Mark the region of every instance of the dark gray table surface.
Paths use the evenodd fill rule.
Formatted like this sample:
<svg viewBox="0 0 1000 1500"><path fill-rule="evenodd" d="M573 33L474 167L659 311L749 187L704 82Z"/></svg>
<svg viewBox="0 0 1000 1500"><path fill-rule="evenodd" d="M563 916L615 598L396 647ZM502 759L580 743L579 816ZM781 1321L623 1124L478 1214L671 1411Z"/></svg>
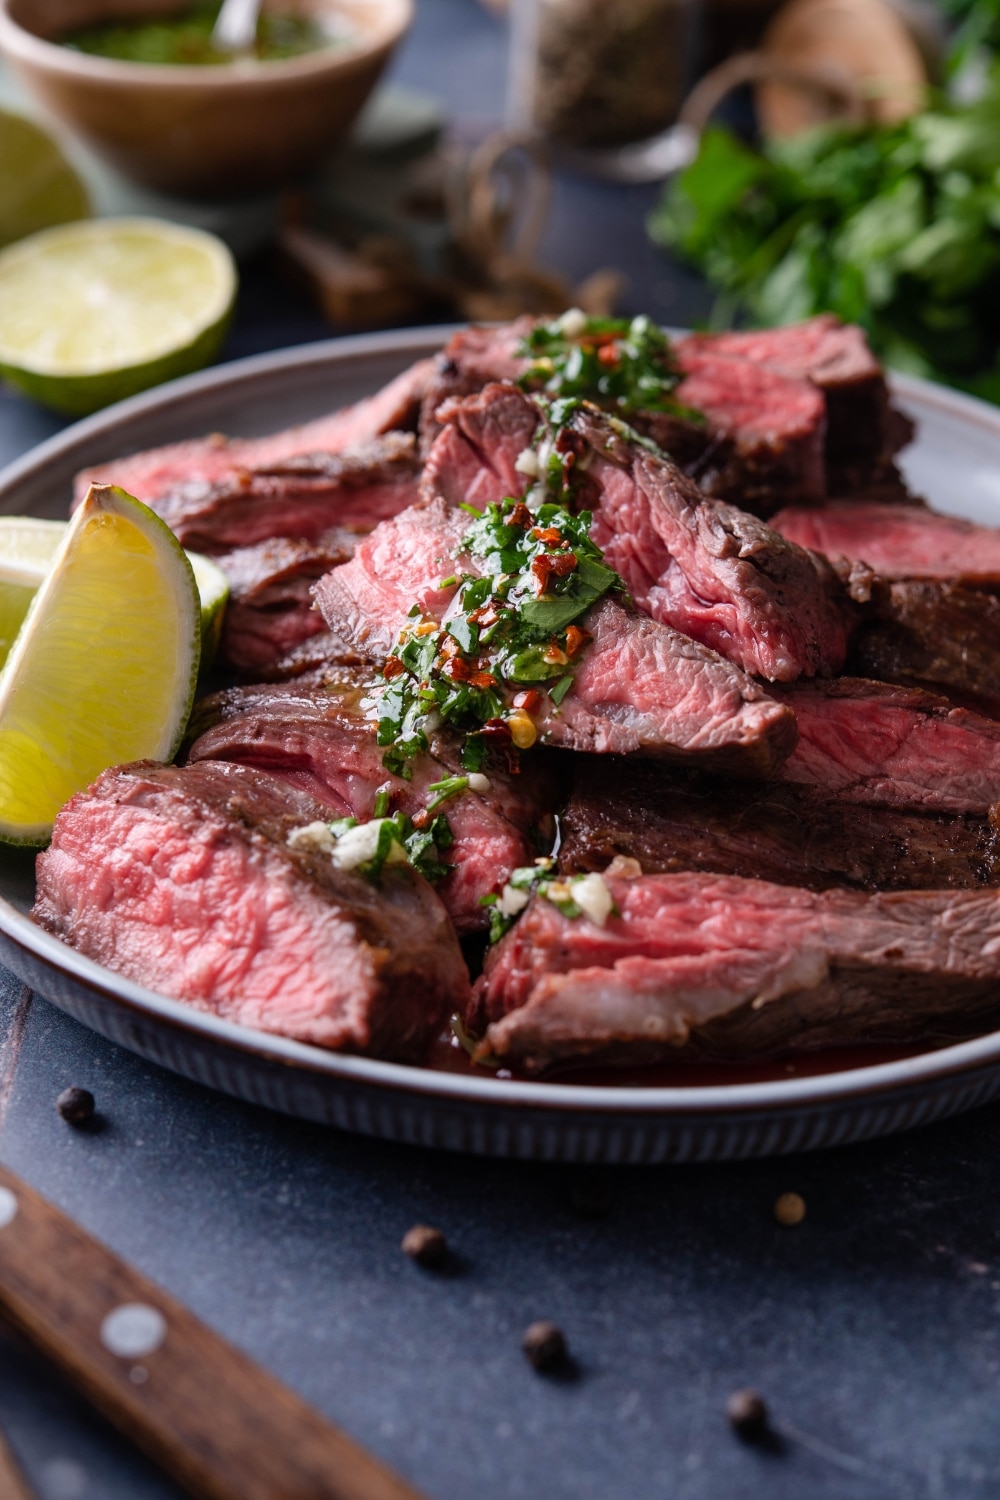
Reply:
<svg viewBox="0 0 1000 1500"><path fill-rule="evenodd" d="M320 1130L204 1091L112 1047L0 974L0 1158L410 1478L433 1500L745 1500L877 1500L1000 1496L1000 1208L996 1192L1000 1110L994 1108L902 1138L806 1158L699 1168L620 1169L596 1181L585 1171L435 1155ZM0 1338L0 1421L43 1500L163 1500L178 1493L21 1347ZM579 276L610 260L630 272L629 303L678 324L705 315L706 292L645 244L641 219L653 195L567 180L559 184L547 256ZM394 68L399 80L437 89L457 113L486 123L501 110L504 50L499 26L469 0L418 0L418 25ZM248 267L229 356L325 336L330 330L260 267ZM779 1452L748 1449L730 1434L722 1413L728 1392L750 1382L765 1391L784 1439ZM535 1375L519 1351L523 1326L544 1315L562 1323L577 1360L572 1379ZM0 462L8 461L62 424L7 391L0 394ZM458 1255L456 1275L423 1273L400 1254L399 1239L414 1220L442 1225ZM54 1098L69 1083L96 1093L104 1128L75 1134L54 1113ZM809 1215L798 1229L780 1229L771 1212L776 1195L791 1188L805 1195ZM580 1185L607 1193L607 1215L590 1219L579 1212Z"/></svg>

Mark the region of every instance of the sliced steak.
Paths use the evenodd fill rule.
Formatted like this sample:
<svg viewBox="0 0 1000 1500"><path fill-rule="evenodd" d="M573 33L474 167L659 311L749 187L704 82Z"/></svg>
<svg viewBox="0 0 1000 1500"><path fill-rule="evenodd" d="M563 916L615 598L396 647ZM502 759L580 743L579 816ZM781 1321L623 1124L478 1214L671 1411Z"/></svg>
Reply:
<svg viewBox="0 0 1000 1500"><path fill-rule="evenodd" d="M365 659L355 650L326 629L325 624L320 633L309 637L287 653L268 664L254 669L254 679L260 683L309 682L320 687L328 681L342 680L344 670L366 665Z"/></svg>
<svg viewBox="0 0 1000 1500"><path fill-rule="evenodd" d="M574 685L557 710L548 699L536 722L542 742L604 753L640 752L713 765L748 774L770 774L786 756L795 737L791 713L778 708L756 683L712 650L605 597L582 621L593 638L580 654ZM333 570L316 586L316 601L333 632L376 661L389 655L414 603L430 619L443 621L457 588L439 589L441 577L475 570L471 558L455 556L468 525L464 516L440 500L410 509L361 541L351 562Z"/></svg>
<svg viewBox="0 0 1000 1500"><path fill-rule="evenodd" d="M933 685L950 697L979 707L983 712L1000 716L1000 600L995 595L946 582L906 580L873 589L868 617L853 641L849 666L853 674L884 681Z"/></svg>
<svg viewBox="0 0 1000 1500"><path fill-rule="evenodd" d="M468 977L453 929L435 892L408 865L386 867L380 886L334 866L328 855L288 846L290 831L328 816L323 804L254 768L212 762L184 768L142 763L110 770L65 806L56 822L51 847L38 857L35 921L82 953L138 983L232 1021L333 1049L399 1058L417 1058L468 990Z"/></svg>
<svg viewBox="0 0 1000 1500"><path fill-rule="evenodd" d="M702 492L736 504L765 517L793 498L800 503L821 502L827 493L825 467L826 404L822 393L807 380L792 378L769 366L719 352L708 344L694 345L685 342L676 347L676 357L684 377L674 393L676 400L705 415L712 440L700 455L687 463ZM673 453L669 427L662 427L655 416L642 416L635 425Z"/></svg>
<svg viewBox="0 0 1000 1500"><path fill-rule="evenodd" d="M831 559L863 560L881 577L889 580L916 579L949 580L991 586L1000 583L1000 531L922 508L849 500L833 502L819 509L787 508L773 518L772 526L784 536Z"/></svg>
<svg viewBox="0 0 1000 1500"><path fill-rule="evenodd" d="M412 503L418 495L420 467L413 435L395 433L340 455L312 454L276 466L237 473L228 479L210 484L195 480L172 489L151 504L187 548L210 554L251 546L278 536L319 542L332 528L365 531Z"/></svg>
<svg viewBox="0 0 1000 1500"><path fill-rule="evenodd" d="M869 804L985 815L1000 798L1000 722L950 704L945 698L917 689L843 677L835 681L800 684L780 692L781 699L795 710L799 732L799 743L782 770L782 778L815 786L828 795Z"/></svg>
<svg viewBox="0 0 1000 1500"><path fill-rule="evenodd" d="M416 431L423 396L435 369L433 360L422 360L403 372L373 396L304 425L258 439L229 439L219 434L153 449L109 461L79 473L75 482L76 502L83 499L91 482L117 484L150 505L182 484L197 482L207 486L229 481L239 472L278 465L295 456L318 452L333 454L361 446L391 431Z"/></svg>
<svg viewBox="0 0 1000 1500"><path fill-rule="evenodd" d="M825 454L829 492L840 493L845 475L858 483L865 471L877 474L912 437L913 427L909 419L892 407L883 369L873 354L861 327L844 324L834 314L823 314L790 326L758 331L692 335L681 343L682 358L694 350L735 356L815 385L825 396L827 421Z"/></svg>
<svg viewBox="0 0 1000 1500"><path fill-rule="evenodd" d="M651 452L594 407L580 408L556 442L575 448L576 468L583 472L579 498L594 511L593 537L643 612L723 654L747 672L777 681L840 670L847 650L841 586L829 567L752 516L706 497L670 460ZM476 397L453 403L442 412L448 423L427 460L422 490L457 504L464 501L481 507L508 494L522 495L528 482L515 466L520 454L531 445L539 419L533 403L511 386L492 385Z"/></svg>
<svg viewBox="0 0 1000 1500"><path fill-rule="evenodd" d="M458 741L447 733L435 736L428 754L419 758L410 782L389 774L383 766L374 725L359 706L367 681L365 674L345 675L345 682L326 689L266 686L225 691L199 705L195 727L198 735L189 752L188 761L232 761L261 768L304 789L328 806L328 816L354 815L361 823L372 818L377 791L389 791L393 810L415 815L433 799L430 784L461 773ZM555 799L544 765L532 757L518 777L491 770L488 791L465 791L442 804L456 842L444 857L456 868L437 889L459 932L472 932L488 926L488 915L479 900L503 883L515 867L531 863L541 850L551 847L554 829L549 811Z"/></svg>
<svg viewBox="0 0 1000 1500"><path fill-rule="evenodd" d="M220 555L216 560L229 579L231 591L226 609L218 655L218 662L247 675L274 669L313 637L326 633L324 620L314 606L311 589L320 577L352 555L357 535L344 531L329 533L317 544L280 537Z"/></svg>
<svg viewBox="0 0 1000 1500"><path fill-rule="evenodd" d="M642 1062L677 1051L743 1058L788 1050L879 1040L911 1041L980 1027L1000 1003L1000 891L927 891L868 894L834 889L818 893L768 882L697 873L606 879L617 910L602 929L585 919L569 920L548 900L535 897L510 934L492 951L474 993L469 1027L483 1038L478 1056L530 1071L572 1061Z"/></svg>
<svg viewBox="0 0 1000 1500"><path fill-rule="evenodd" d="M637 859L647 874L695 870L760 879L817 890L840 886L868 891L1000 886L1000 839L987 819L853 804L824 794L816 788L784 782L748 783L671 775L651 762L627 758L613 763L576 756L565 774L573 789L560 817L559 868L566 873L602 872L617 856Z"/></svg>

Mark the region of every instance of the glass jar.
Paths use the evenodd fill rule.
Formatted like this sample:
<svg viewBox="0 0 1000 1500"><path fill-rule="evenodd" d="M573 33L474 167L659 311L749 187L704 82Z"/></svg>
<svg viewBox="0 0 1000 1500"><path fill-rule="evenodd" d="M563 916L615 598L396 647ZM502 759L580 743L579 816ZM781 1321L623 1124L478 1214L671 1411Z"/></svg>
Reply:
<svg viewBox="0 0 1000 1500"><path fill-rule="evenodd" d="M562 145L583 150L614 148L657 135L675 120L691 76L695 0L514 0L507 122L516 130L533 130Z"/></svg>

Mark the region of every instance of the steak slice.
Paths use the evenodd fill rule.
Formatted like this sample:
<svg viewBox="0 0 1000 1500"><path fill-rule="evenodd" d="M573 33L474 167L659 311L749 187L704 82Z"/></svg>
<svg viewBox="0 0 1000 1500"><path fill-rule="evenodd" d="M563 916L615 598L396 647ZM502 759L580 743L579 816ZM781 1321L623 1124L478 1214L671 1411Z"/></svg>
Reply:
<svg viewBox="0 0 1000 1500"><path fill-rule="evenodd" d="M650 1061L673 1052L741 1058L796 1049L880 1040L907 1041L971 1031L996 1014L1000 995L1000 893L994 890L863 893L833 889L818 893L768 882L700 873L605 878L617 910L602 928L585 919L569 920L549 901L535 896L513 930L493 949L474 992L468 1025L482 1040L477 1057L534 1072L556 1063L597 1059L618 1064Z"/></svg>
<svg viewBox="0 0 1000 1500"><path fill-rule="evenodd" d="M577 756L566 776L573 789L560 817L559 868L569 874L603 871L617 856L637 859L646 874L695 870L760 879L817 890L840 886L869 891L1000 886L1000 839L987 819L855 804L825 795L816 788L784 782L748 783L668 775L652 762L626 759L612 763Z"/></svg>
<svg viewBox="0 0 1000 1500"><path fill-rule="evenodd" d="M578 409L556 442L575 446L576 468L582 470L581 498L594 512L592 535L642 611L720 653L750 673L778 681L841 670L847 649L841 585L829 566L782 537L758 519L721 502L707 500L671 460L652 452L593 406ZM483 507L491 501L524 493L526 478L515 468L520 455L533 441L539 419L534 403L511 386L490 385L477 397L454 403L440 414L448 420L427 461L421 493Z"/></svg>
<svg viewBox="0 0 1000 1500"><path fill-rule="evenodd" d="M793 325L758 331L692 335L681 343L682 358L694 350L734 356L813 384L825 395L827 418L825 452L829 492L841 494L840 483L849 473L856 483L865 469L878 473L913 436L912 422L892 407L883 369L870 348L862 328L844 323L833 314L822 314Z"/></svg>
<svg viewBox="0 0 1000 1500"><path fill-rule="evenodd" d="M208 762L185 768L143 763L111 769L64 807L56 822L51 847L38 857L35 921L82 953L138 983L240 1024L338 1050L398 1058L418 1058L469 988L465 964L443 906L431 887L408 865L388 865L378 887L354 871L337 869L327 854L288 846L292 830L328 816L323 804L254 768Z"/></svg>
<svg viewBox="0 0 1000 1500"><path fill-rule="evenodd" d="M207 486L230 480L241 471L272 467L298 455L320 452L334 454L364 445L391 431L416 431L425 390L435 371L434 360L423 360L407 369L373 396L304 425L258 439L229 439L219 434L160 447L109 461L81 472L74 483L77 504L85 496L91 482L116 484L150 505L181 485L196 481Z"/></svg>
<svg viewBox="0 0 1000 1500"><path fill-rule="evenodd" d="M809 381L790 377L769 366L721 352L709 344L684 342L676 347L677 360L684 377L674 393L675 399L705 416L712 441L693 459L679 452L703 492L766 517L793 498L800 503L821 502L827 494L824 460L827 407L822 393ZM664 426L655 415L642 415L634 424L673 455L676 417Z"/></svg>
<svg viewBox="0 0 1000 1500"><path fill-rule="evenodd" d="M325 622L314 606L311 591L315 582L333 567L347 560L352 555L357 535L344 531L329 533L317 544L280 537L220 555L216 560L229 579L231 591L225 614L217 661L246 675L273 670L305 643L325 631Z"/></svg>
<svg viewBox="0 0 1000 1500"><path fill-rule="evenodd" d="M855 802L983 815L1000 799L1000 722L950 704L947 700L924 690L844 677L832 682L801 684L779 693L783 701L794 708L799 728L799 743L782 770L782 778L815 786L828 795Z"/></svg>
<svg viewBox="0 0 1000 1500"><path fill-rule="evenodd" d="M420 467L413 435L394 433L341 455L311 454L272 467L240 472L216 483L193 481L169 490L151 504L185 547L211 555L282 536L317 542L333 528L367 530L417 499Z"/></svg>
<svg viewBox="0 0 1000 1500"><path fill-rule="evenodd" d="M779 709L757 684L712 650L605 597L583 619L592 639L581 652L573 686L558 709L546 698L536 724L542 742L604 753L639 752L712 765L744 774L772 774L794 743L794 722L789 710ZM407 511L362 540L351 562L333 570L316 586L316 600L332 631L375 661L389 655L414 603L428 619L443 621L458 587L438 588L442 576L476 571L470 558L456 556L468 524L464 516L439 499Z"/></svg>
<svg viewBox="0 0 1000 1500"><path fill-rule="evenodd" d="M787 508L773 518L773 527L792 541L835 560L840 558L867 563L879 576L887 580L920 579L963 581L972 585L993 586L1000 582L1000 531L919 507L846 500L832 502L819 509Z"/></svg>
<svg viewBox="0 0 1000 1500"><path fill-rule="evenodd" d="M198 736L188 752L188 761L233 761L257 768L300 787L327 806L327 817L355 816L361 823L372 819L377 791L389 791L393 810L414 816L432 800L431 783L462 773L457 739L446 733L435 735L429 753L418 759L410 782L386 772L376 740L376 725L366 718L359 702L370 679L364 673L345 674L342 683L325 688L253 687L232 689L200 703L194 728ZM456 841L443 857L455 868L437 890L458 931L465 933L488 927L488 915L479 900L504 883L513 869L531 863L541 849L551 847L554 830L549 810L555 799L544 767L533 757L519 777L491 770L488 789L478 793L467 789L441 806Z"/></svg>
<svg viewBox="0 0 1000 1500"><path fill-rule="evenodd" d="M995 595L948 582L905 580L874 588L868 618L853 640L849 667L853 674L883 681L931 685L990 715L1000 716L1000 600Z"/></svg>

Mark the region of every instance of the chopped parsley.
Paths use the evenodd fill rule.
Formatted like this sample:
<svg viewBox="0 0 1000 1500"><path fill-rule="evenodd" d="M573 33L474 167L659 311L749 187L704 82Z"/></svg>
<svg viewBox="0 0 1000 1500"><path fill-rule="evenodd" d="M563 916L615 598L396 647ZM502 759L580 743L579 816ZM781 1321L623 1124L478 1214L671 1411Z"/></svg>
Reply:
<svg viewBox="0 0 1000 1500"><path fill-rule="evenodd" d="M376 817L360 825L355 817L349 816L327 824L315 823L293 831L288 840L292 846L329 854L335 864L341 868L354 870L376 883L380 882L385 866L396 863L407 863L433 885L450 874L453 867L442 858L455 840L445 815L429 818L425 809L412 819L400 812L390 817L380 815L376 809Z"/></svg>
<svg viewBox="0 0 1000 1500"><path fill-rule="evenodd" d="M519 381L522 389L560 400L589 400L616 413L665 412L696 420L699 415L675 400L673 394L681 379L667 335L647 316L624 319L588 317L574 308L553 322L536 325L522 342L517 353L531 362Z"/></svg>
<svg viewBox="0 0 1000 1500"><path fill-rule="evenodd" d="M461 574L461 584L448 617L441 624L410 613L399 642L365 699L366 712L378 722L377 736L386 769L409 780L414 759L429 747L429 736L443 724L465 736L460 760L465 773L480 773L492 747L501 752L511 770L517 770L517 753L534 743L538 733L533 718L552 704L559 706L572 686L578 655L590 636L577 622L608 590L624 588L617 573L605 565L602 552L589 538L590 513L572 514L559 504L543 503L533 512L521 501L507 499L478 514L456 552L474 558L480 571ZM468 785L467 778L454 777L434 785L429 811Z"/></svg>
<svg viewBox="0 0 1000 1500"><path fill-rule="evenodd" d="M620 915L602 876L595 874L581 874L568 877L560 876L556 871L554 857L536 859L535 865L515 868L499 894L491 893L481 898L480 905L490 909L490 943L496 943L508 932L533 895L548 901L567 919L586 917L599 926L603 926L609 915Z"/></svg>

